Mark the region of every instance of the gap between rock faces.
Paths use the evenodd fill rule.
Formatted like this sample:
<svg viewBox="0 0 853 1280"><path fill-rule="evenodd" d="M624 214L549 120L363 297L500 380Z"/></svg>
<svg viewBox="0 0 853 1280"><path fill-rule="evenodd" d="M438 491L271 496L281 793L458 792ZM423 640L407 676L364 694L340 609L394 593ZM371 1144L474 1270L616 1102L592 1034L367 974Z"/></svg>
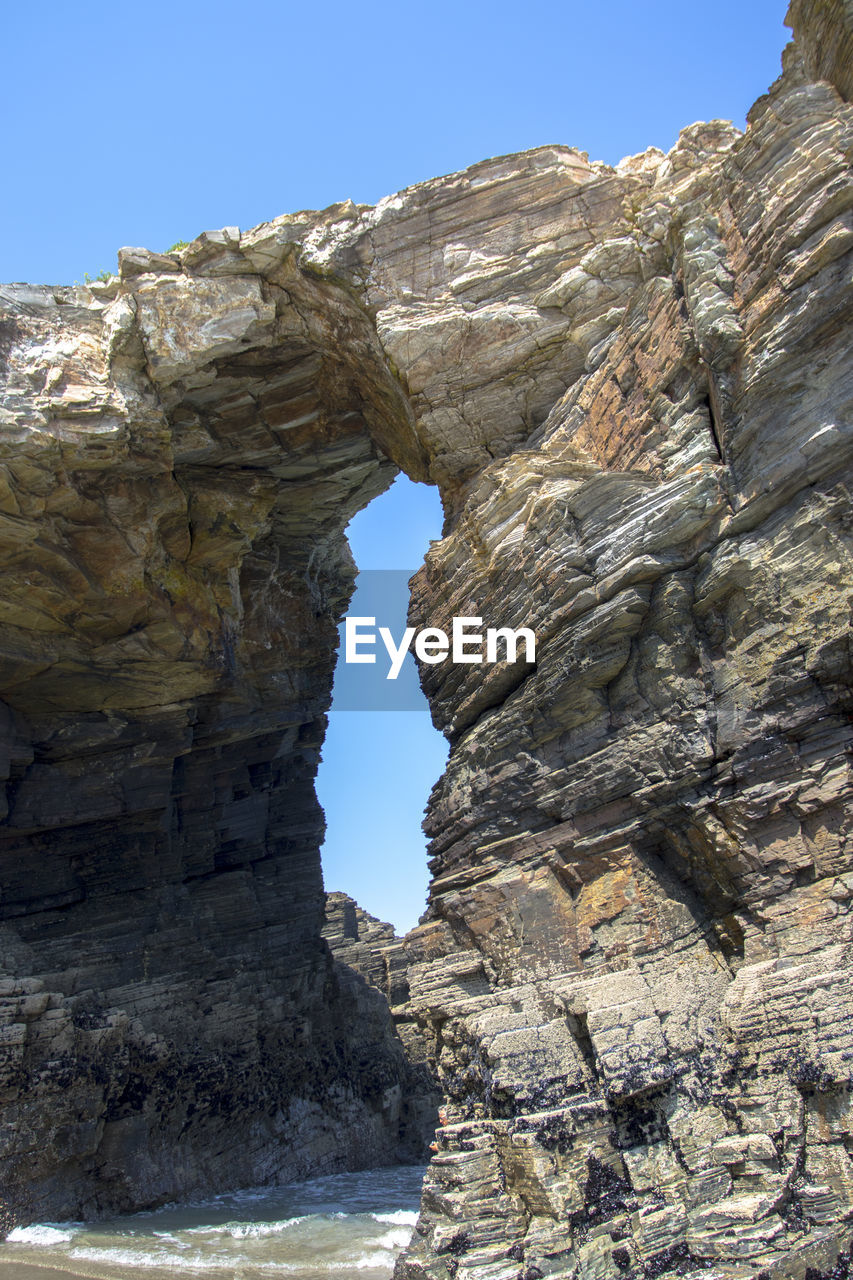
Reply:
<svg viewBox="0 0 853 1280"><path fill-rule="evenodd" d="M400 934L413 926L425 908L428 875L421 819L428 793L446 764L447 744L432 726L413 660L410 656L398 681L388 682L379 666L344 667L343 628L339 626L339 648L332 702L317 780L317 793L326 815L327 829L321 853L326 886L345 890L381 918L393 920ZM440 535L441 515L436 489L415 484L400 474L391 488L361 511L348 526L347 536L360 573L347 615L373 615L397 634L405 628L409 599L409 580L428 547Z"/></svg>
<svg viewBox="0 0 853 1280"><path fill-rule="evenodd" d="M456 738L449 766L429 805L434 877L428 919L405 942L409 1013L426 1035L448 1105L416 1240L400 1275L575 1274L671 1274L707 1263L731 1280L757 1268L777 1277L828 1271L847 1242L850 1018L845 945L849 866L849 293L849 96L832 57L812 79L826 29L850 38L846 7L815 0L793 7L797 43L743 136L725 125L691 126L668 158L651 152L610 171L560 147L492 161L361 210L350 205L201 237L179 255L123 254L121 279L100 289L16 294L6 387L15 418L4 456L12 502L3 676L10 742L3 931L10 972L6 1085L15 1120L8 1163L10 1213L99 1212L106 1192L130 1205L217 1179L216 1152L234 1150L229 1176L253 1183L376 1153L399 1135L385 1114L396 1048L380 1067L340 1010L350 998L320 937L319 813L312 787L331 684L335 623L345 609L354 571L338 531L399 466L442 487L447 527L417 579L412 614L466 614L483 597L539 617L549 634L535 673L515 690L481 692L456 672L423 674L436 721ZM373 997L357 1031L379 1036Z"/></svg>

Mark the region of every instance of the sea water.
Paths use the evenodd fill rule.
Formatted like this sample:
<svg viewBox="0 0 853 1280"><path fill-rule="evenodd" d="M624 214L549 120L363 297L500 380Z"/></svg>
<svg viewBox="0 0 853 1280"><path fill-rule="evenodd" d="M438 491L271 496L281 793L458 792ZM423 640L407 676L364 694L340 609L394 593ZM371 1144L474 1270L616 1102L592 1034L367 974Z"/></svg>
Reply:
<svg viewBox="0 0 853 1280"><path fill-rule="evenodd" d="M274 1280L278 1275L293 1280L389 1280L398 1254L411 1241L424 1173L423 1167L400 1166L356 1173L332 1175L282 1187L251 1189L93 1223L47 1223L15 1229L0 1246L0 1280L44 1280L72 1276L101 1280L177 1280Z"/></svg>

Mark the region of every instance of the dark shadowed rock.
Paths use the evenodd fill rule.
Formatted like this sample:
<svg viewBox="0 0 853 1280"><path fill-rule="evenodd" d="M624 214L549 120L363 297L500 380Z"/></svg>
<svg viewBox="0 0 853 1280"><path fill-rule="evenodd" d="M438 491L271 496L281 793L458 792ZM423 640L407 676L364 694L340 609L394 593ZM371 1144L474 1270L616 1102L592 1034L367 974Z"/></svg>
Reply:
<svg viewBox="0 0 853 1280"><path fill-rule="evenodd" d="M388 1041L397 1036L405 1058L400 1087L400 1158L415 1162L426 1159L434 1136L441 1097L430 1037L425 1036L411 1012L407 957L403 940L396 935L393 926L372 916L345 893L333 892L326 895L325 923L322 933L337 964L341 984L353 992L353 1023L359 1016L359 1007L364 998L363 985L376 992L380 1007L386 1010Z"/></svg>

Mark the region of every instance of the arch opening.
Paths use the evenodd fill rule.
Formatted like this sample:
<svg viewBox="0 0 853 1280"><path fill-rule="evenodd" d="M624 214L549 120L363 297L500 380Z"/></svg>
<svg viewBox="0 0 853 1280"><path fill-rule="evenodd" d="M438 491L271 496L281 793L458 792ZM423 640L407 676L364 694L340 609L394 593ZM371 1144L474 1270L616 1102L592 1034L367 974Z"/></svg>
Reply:
<svg viewBox="0 0 853 1280"><path fill-rule="evenodd" d="M353 698L349 678L364 670L344 671L346 655L342 642L338 657L335 686L317 779L318 798L326 814L326 838L321 853L326 891L344 891L374 916L393 924L399 935L413 927L424 910L428 878L421 816L430 790L444 769L448 752L447 740L432 726L428 705L412 670L404 669L396 681L384 679L384 670L379 671L381 697L371 706L370 688L361 702ZM403 635L408 604L407 578L421 565L430 542L441 535L442 511L437 489L413 482L401 473L390 488L355 516L346 531L359 572L348 615L361 616L381 608L395 637Z"/></svg>

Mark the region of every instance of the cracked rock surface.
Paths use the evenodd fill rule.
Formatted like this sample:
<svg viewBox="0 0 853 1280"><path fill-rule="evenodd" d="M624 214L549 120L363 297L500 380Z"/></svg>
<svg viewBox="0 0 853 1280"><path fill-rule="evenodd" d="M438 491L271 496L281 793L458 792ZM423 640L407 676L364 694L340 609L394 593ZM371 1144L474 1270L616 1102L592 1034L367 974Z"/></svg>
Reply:
<svg viewBox="0 0 853 1280"><path fill-rule="evenodd" d="M339 901L325 929L336 955L390 997L404 1040L435 1065L445 1101L414 1242L398 1263L398 1280L610 1280L611 1276L802 1280L840 1273L853 1236L851 718L851 262L853 209L850 0L793 0L783 75L753 107L745 134L722 122L689 126L669 156L653 150L611 168L561 146L488 161L361 208L350 204L206 234L175 255L122 250L119 277L88 289L3 288L0 530L5 813L0 907L6 1010L1 1039L5 1191L11 1215L86 1213L388 1155L400 1131L386 1104L398 1080L380 1052L370 1060L324 939L314 775L329 701L337 620L346 609L354 571L341 530L399 469L440 486L446 528L413 581L411 624L449 629L453 615L537 631L537 665L423 666L421 680L452 753L427 810L433 874L427 915L401 946Z"/></svg>

